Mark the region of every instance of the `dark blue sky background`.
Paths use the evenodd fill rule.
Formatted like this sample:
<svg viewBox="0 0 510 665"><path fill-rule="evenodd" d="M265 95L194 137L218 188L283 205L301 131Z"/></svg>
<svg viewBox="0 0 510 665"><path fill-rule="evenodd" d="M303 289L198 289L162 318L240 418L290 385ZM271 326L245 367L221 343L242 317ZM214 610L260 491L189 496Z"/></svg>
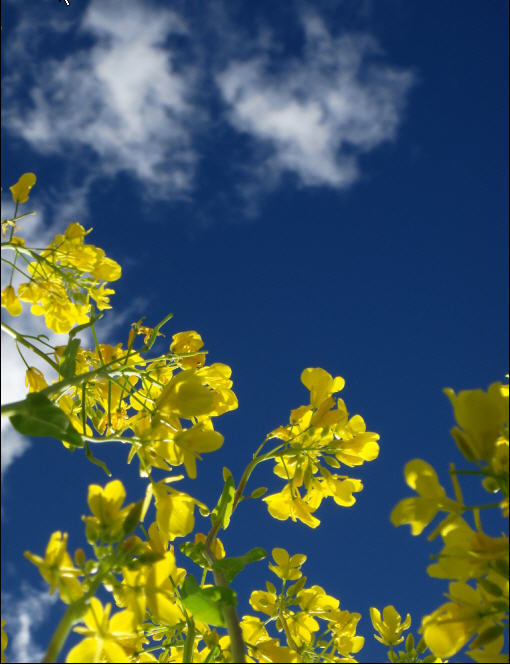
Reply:
<svg viewBox="0 0 510 665"><path fill-rule="evenodd" d="M223 448L199 464L197 481L184 481L180 487L211 506L221 490L221 468L228 465L237 480L262 438L308 398L299 376L304 367L322 367L347 379L342 395L351 413L361 413L369 430L381 433L381 457L351 472L365 484L354 507L343 509L327 500L319 510L320 528L272 520L262 502L242 504L223 540L232 556L256 546L306 553L305 576L340 599L342 608L362 613L359 632L367 637L359 662L385 659L385 649L371 638L369 607L393 604L401 614L411 612L416 630L423 615L440 606L448 583L427 577L428 555L439 552L440 542L411 536L407 527L396 529L388 522L391 508L410 492L402 479L405 462L419 456L435 466L449 494L448 463L463 464L448 431L453 424L451 407L441 388L484 388L507 373L508 3L499 1L475 2L334 1L273 3L149 3L139 33L151 25L152 12L174 11L186 27L162 42L185 86L189 108L174 112L180 121L167 130L159 115L152 115L150 88L135 115L155 127L145 144L136 143L137 125L119 136L135 143L125 153L96 128L89 138L86 128L107 117L107 102L99 98L81 118L77 100L116 44L136 54L137 37L126 37L136 3L31 1L4 4L3 29L5 110L2 149L4 191L26 170L39 176L30 204L41 213L41 226L60 232L71 219L95 228L89 239L124 266L108 318L127 312L105 341L126 341L130 323L145 315L147 326L174 312L165 334L194 329L204 338L210 361L230 364L240 408L216 420L215 427L226 436ZM235 114L222 74L237 60L251 63L255 89L278 108L287 80L298 80L294 101L327 99L328 85L309 65L325 40L305 42L303 19L321 20L334 53L339 35L371 35L382 51L372 57L379 71L407 77L400 87L389 76L369 101L374 115L361 128L364 144L352 132L330 152L308 147L296 156L287 147L299 145L304 116L286 117L293 129L261 129L257 118ZM68 531L71 551L84 544L83 525L88 484L108 481L101 470L51 440L37 440L10 465L3 478L2 584L10 605L43 586L35 568L22 557L24 549L42 554L53 530ZM135 466L125 467L126 450L119 444L94 450L126 485L130 502L138 499L145 488ZM246 604L249 591L264 586L266 563L258 563L237 578L241 613L254 613ZM31 627L31 646L45 647L63 606L46 607L44 621ZM388 95L396 120L382 121L381 138L371 142L368 134L386 108L382 96ZM257 472L250 487L281 488L269 467ZM376 83L368 64L355 73L359 89L370 91ZM356 161L357 173L346 180L342 164ZM505 525L496 517L486 530L496 536ZM329 141L342 131L329 114ZM144 173L141 164L153 154L159 160ZM117 19L123 36L108 34ZM314 157L330 168L324 176ZM332 72L331 90L339 83ZM154 70L156 105L158 72Z"/></svg>

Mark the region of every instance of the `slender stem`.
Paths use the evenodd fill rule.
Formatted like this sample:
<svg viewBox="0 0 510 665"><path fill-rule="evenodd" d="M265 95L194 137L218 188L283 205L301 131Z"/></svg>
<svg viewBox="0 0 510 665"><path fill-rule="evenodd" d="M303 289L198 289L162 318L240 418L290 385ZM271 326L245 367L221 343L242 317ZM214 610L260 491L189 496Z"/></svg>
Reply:
<svg viewBox="0 0 510 665"><path fill-rule="evenodd" d="M81 598L70 604L59 623L53 635L42 663L58 663L58 656L63 647L66 640L73 625L79 621L83 615L84 609L87 605L89 600L95 593L103 579L105 572L99 571L86 594Z"/></svg>
<svg viewBox="0 0 510 665"><path fill-rule="evenodd" d="M36 346L27 340L26 341L25 337L3 322L1 324L1 329L12 337L17 342L23 345L31 350L45 360L49 364L57 371L59 370L58 364L52 360L42 351Z"/></svg>
<svg viewBox="0 0 510 665"><path fill-rule="evenodd" d="M223 613L230 638L231 654L233 663L245 663L245 645L236 608L230 605L222 608ZM213 574L216 586L228 587L227 581L222 572L213 570Z"/></svg>
<svg viewBox="0 0 510 665"><path fill-rule="evenodd" d="M74 604L69 606L59 623L53 635L42 663L56 663L58 655L62 649L70 631L73 625L76 621L76 606Z"/></svg>
<svg viewBox="0 0 510 665"><path fill-rule="evenodd" d="M77 386L86 381L88 381L94 377L106 373L109 366L119 363L119 359L115 359L101 367L70 378L64 379L38 392L48 397L52 395L60 393L70 386ZM21 400L16 402L11 403L1 406L1 416L9 416L14 414L24 407L25 400ZM111 371L123 374L127 374L130 370L124 370L120 368L111 368ZM2 323L2 328L6 325ZM136 352L132 354L130 355L136 355Z"/></svg>
<svg viewBox="0 0 510 665"><path fill-rule="evenodd" d="M193 663L194 648L195 636L195 625L192 617L187 618L187 632L186 639L184 644L183 657L183 663Z"/></svg>

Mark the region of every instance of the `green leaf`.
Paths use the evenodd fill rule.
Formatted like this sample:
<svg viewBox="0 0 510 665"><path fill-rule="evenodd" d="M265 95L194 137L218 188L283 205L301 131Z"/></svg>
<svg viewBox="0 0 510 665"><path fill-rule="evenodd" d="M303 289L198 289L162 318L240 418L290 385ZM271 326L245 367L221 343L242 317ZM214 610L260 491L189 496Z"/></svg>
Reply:
<svg viewBox="0 0 510 665"><path fill-rule="evenodd" d="M236 557L232 557L216 560L213 565L213 569L223 573L228 583L230 583L244 568L244 567L250 563L261 560L267 557L267 553L263 548L257 547L252 549L244 555Z"/></svg>
<svg viewBox="0 0 510 665"><path fill-rule="evenodd" d="M10 417L10 422L17 431L28 436L44 436L56 438L77 447L82 447L84 443L81 436L71 423L67 415L44 395L40 393L30 393L21 405L18 412Z"/></svg>
<svg viewBox="0 0 510 665"><path fill-rule="evenodd" d="M203 662L208 663L214 663L218 660L217 659L221 652L219 645L215 645L211 651L209 653L205 661Z"/></svg>
<svg viewBox="0 0 510 665"><path fill-rule="evenodd" d="M296 596L303 588L305 585L307 580L306 576L302 576L297 582L290 586L287 590L287 595L290 597Z"/></svg>
<svg viewBox="0 0 510 665"><path fill-rule="evenodd" d="M256 489L251 493L250 498L255 499L257 499L261 497L268 491L268 487L260 487Z"/></svg>
<svg viewBox="0 0 510 665"><path fill-rule="evenodd" d="M88 442L85 442L85 451L87 459L92 463L101 468L110 478L112 475L105 463L92 455Z"/></svg>
<svg viewBox="0 0 510 665"><path fill-rule="evenodd" d="M223 490L217 505L211 513L211 522L214 527L219 522L223 529L227 528L229 524L234 501L235 488L234 481L232 476L227 476Z"/></svg>
<svg viewBox="0 0 510 665"><path fill-rule="evenodd" d="M214 626L227 627L224 618L222 608L228 606L235 606L237 601L235 592L227 587L215 586L201 589L193 575L188 574L184 580L181 590L181 597L183 604L192 614L195 619Z"/></svg>
<svg viewBox="0 0 510 665"><path fill-rule="evenodd" d="M491 626L480 633L476 638L470 645L470 649L477 648L484 646L492 642L498 638L505 630L503 625L499 624Z"/></svg>
<svg viewBox="0 0 510 665"><path fill-rule="evenodd" d="M479 578L478 583L482 588L490 594L494 596L499 597L503 595L503 591L501 587L495 583L485 578Z"/></svg>
<svg viewBox="0 0 510 665"><path fill-rule="evenodd" d="M496 559L491 562L490 565L494 570L507 579L509 578L509 561L501 558L500 559Z"/></svg>
<svg viewBox="0 0 510 665"><path fill-rule="evenodd" d="M201 567L210 568L210 566L205 554L205 543L202 542L196 543L189 542L179 543L179 548L184 555L189 557L192 561Z"/></svg>
<svg viewBox="0 0 510 665"><path fill-rule="evenodd" d="M64 379L70 379L75 376L76 362L76 355L81 343L80 338L72 338L70 337L62 358L59 368L60 373Z"/></svg>
<svg viewBox="0 0 510 665"><path fill-rule="evenodd" d="M425 641L423 637L422 637L418 643L418 644L416 647L417 652L420 654L424 653L426 652L428 647L427 646Z"/></svg>
<svg viewBox="0 0 510 665"><path fill-rule="evenodd" d="M136 528L141 518L144 501L144 499L142 499L133 504L126 518L125 518L123 527L124 535L126 536L133 532Z"/></svg>

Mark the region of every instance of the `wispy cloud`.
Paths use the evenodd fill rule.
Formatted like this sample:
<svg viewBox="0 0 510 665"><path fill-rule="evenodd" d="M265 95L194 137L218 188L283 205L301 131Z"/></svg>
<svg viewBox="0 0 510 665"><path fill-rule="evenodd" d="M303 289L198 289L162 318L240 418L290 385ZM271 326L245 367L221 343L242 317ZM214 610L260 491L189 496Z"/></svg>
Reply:
<svg viewBox="0 0 510 665"><path fill-rule="evenodd" d="M3 618L6 622L6 631L9 639L8 648L9 662L18 663L40 663L44 655L44 651L34 638L34 632L46 619L49 608L59 600L57 595L50 596L47 589L39 590L23 582L19 595L15 596L10 593L2 593Z"/></svg>
<svg viewBox="0 0 510 665"><path fill-rule="evenodd" d="M187 195L192 185L196 156L191 144L192 107L188 101L194 73L180 63L177 71L174 54L166 41L173 36L185 37L186 31L183 22L173 11L133 2L127 11L124 3L97 0L90 3L78 26L66 25L73 38L88 41L86 46L76 48L68 55L27 59L24 51L32 36L41 27L28 16L22 19L8 53L11 74L5 77L5 89L8 100L4 121L7 128L23 138L37 151L48 154L65 154L69 157L86 151L88 171L98 176L130 172L145 188L153 189L160 199Z"/></svg>
<svg viewBox="0 0 510 665"><path fill-rule="evenodd" d="M373 38L365 34L346 34L336 37L331 34L317 15L307 14L303 17L305 43L302 56L281 62L275 68L275 62L264 53L231 63L215 78L229 107L229 119L236 128L253 138L267 172L271 174L275 186L284 172L294 173L302 185L324 185L341 189L352 184L359 175L359 156L394 138L401 118L407 93L413 81L412 73L394 68L383 61L381 51Z"/></svg>
<svg viewBox="0 0 510 665"><path fill-rule="evenodd" d="M268 25L259 24L257 35L249 35L228 16L221 2L197 12L178 2L172 7L134 1L127 6L119 0L92 0L81 15L58 22L44 17L44 27L29 15L23 16L6 50L7 63L5 127L39 152L66 158L66 166L74 164L83 177L80 187L66 186L70 201L78 199L86 206L89 191L96 179L128 172L151 199L194 201L205 133L228 127L251 139L252 150L237 167L240 182L228 181L233 193L240 185L255 198L254 182L263 180L267 188L276 187L283 173L294 173L300 185L346 188L360 176L360 156L395 138L413 79L412 72L391 66L374 39L367 33L333 34L317 14L296 9L294 19L300 23L305 42L300 54L287 53ZM49 57L44 47L48 34L56 38ZM66 38L72 46L65 51Z"/></svg>

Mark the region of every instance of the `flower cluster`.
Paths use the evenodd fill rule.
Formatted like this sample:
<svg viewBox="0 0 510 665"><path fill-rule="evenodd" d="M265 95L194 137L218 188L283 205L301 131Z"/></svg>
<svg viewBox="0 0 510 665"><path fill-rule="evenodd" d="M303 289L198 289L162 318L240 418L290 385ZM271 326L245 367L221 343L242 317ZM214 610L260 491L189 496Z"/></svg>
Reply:
<svg viewBox="0 0 510 665"><path fill-rule="evenodd" d="M153 467L166 470L183 464L190 478L196 477L196 463L203 453L215 451L223 445L223 436L214 430L212 419L237 407L237 399L232 389L231 368L221 363L215 363L209 366L203 365L204 353L197 360L195 353L188 351L188 340L202 340L196 330L174 334L169 353L155 360L144 359L141 354L129 347L125 349L121 343L115 346L100 344L93 350L77 348L75 358L75 373L85 378L79 384L70 386L56 398L56 403L68 416L73 426L90 441L122 439L128 437L131 444L130 460L136 454L143 475L148 475ZM61 363L67 347L57 347L55 351L56 360ZM33 384L39 378L31 367L27 372L27 381Z"/></svg>
<svg viewBox="0 0 510 665"><path fill-rule="evenodd" d="M427 571L430 576L450 580L448 601L423 619L421 630L425 642L432 652L441 658L449 658L459 652L474 637L467 652L476 662L508 662L508 656L502 653L505 626L508 622L509 593L508 572L509 568L508 539L507 535L491 536L482 531L481 509L499 508L503 516L508 516L508 461L509 457L508 414L508 385L493 383L486 392L481 390L465 390L456 395L452 389L445 390L452 404L457 425L450 431L460 451L476 468L465 472L479 476L486 491L499 496L496 503L466 507L459 481L462 470L457 471L453 465L450 470L456 499L448 498L432 466L423 460L413 460L406 465L405 477L408 484L419 496L404 499L393 510L391 518L394 525L410 524L413 535L421 533L441 511L446 514L430 537L441 535L444 548ZM472 513L474 528L465 520Z"/></svg>
<svg viewBox="0 0 510 665"><path fill-rule="evenodd" d="M241 625L250 656L257 662L315 662L318 653L321 662L357 662L351 655L360 651L364 643L364 638L356 634L356 626L362 615L341 610L339 600L327 594L322 587L316 585L306 588L306 577L302 576L301 568L307 557L301 553L291 556L282 548L274 548L272 553L275 564L269 564L269 569L282 580L282 587L279 593L271 582L266 582L266 591L258 590L251 593L250 602L251 608L269 617L264 620L254 616L244 616ZM268 621L273 621L277 631L285 637L286 645L282 645L279 638L271 637L267 629ZM294 582L291 586L287 586L287 582Z"/></svg>
<svg viewBox="0 0 510 665"><path fill-rule="evenodd" d="M333 377L322 368L306 368L301 375L301 381L310 392L310 403L291 411L289 425L277 428L267 436L281 440L285 443L278 452L274 473L287 482L281 491L264 498L270 514L277 519L284 520L290 518L294 521L299 520L313 528L321 523L313 514L320 506L324 498L331 497L339 506L352 506L355 502L354 493L361 491L363 487L361 480L331 472L323 463L337 470L343 464L349 467L358 466L377 457L379 452L378 434L366 431L364 419L358 415L350 417L343 399L336 399L332 396L344 387L343 377ZM299 488L304 488L303 496Z"/></svg>
<svg viewBox="0 0 510 665"><path fill-rule="evenodd" d="M32 303L31 314L44 316L47 327L57 333L68 333L74 325L87 323L90 319L91 300L95 302L96 307L100 310L110 308L109 297L114 291L106 287L106 283L118 280L121 275L121 267L112 259L107 257L102 249L85 243L84 238L90 232L77 222L71 222L64 234L58 234L46 249L39 251L24 248L24 239L12 235L8 243L4 243L5 247L11 249L28 264L25 271L13 262L12 275L16 272L30 279L20 284L17 290L10 283L2 292L2 306L6 308L11 315L18 316L22 310L21 301ZM11 189L14 201L18 204L28 201L28 193L35 181L33 174L27 173ZM11 220L5 220L4 230ZM13 233L16 227L13 223L11 226Z"/></svg>

